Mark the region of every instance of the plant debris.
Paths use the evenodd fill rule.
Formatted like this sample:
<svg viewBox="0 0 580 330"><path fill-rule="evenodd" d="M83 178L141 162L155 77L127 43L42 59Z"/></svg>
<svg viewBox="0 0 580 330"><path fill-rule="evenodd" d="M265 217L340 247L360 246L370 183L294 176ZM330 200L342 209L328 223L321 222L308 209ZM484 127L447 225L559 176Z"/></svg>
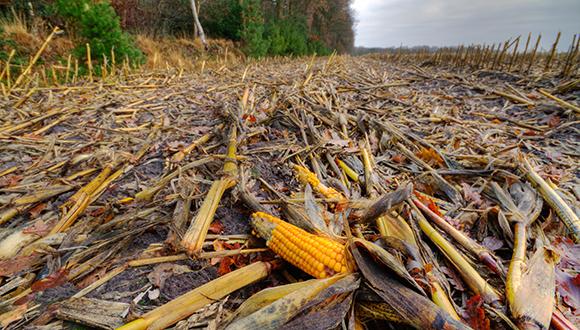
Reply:
<svg viewBox="0 0 580 330"><path fill-rule="evenodd" d="M212 327L232 329L374 327L390 324L425 329L478 329L545 328L572 329L580 320L579 198L580 194L578 105L580 98L577 71L567 58L564 75L550 71L501 71L502 67L465 70L441 51L432 63L420 63L426 54L373 54L359 57L277 58L240 62L219 59L205 62L193 72L170 68L140 72L112 66L107 77L62 85L36 86L27 72L0 94L0 324L7 329L66 325L72 322L99 328L147 329ZM465 62L476 63L466 50ZM514 68L527 68L522 59Z"/></svg>

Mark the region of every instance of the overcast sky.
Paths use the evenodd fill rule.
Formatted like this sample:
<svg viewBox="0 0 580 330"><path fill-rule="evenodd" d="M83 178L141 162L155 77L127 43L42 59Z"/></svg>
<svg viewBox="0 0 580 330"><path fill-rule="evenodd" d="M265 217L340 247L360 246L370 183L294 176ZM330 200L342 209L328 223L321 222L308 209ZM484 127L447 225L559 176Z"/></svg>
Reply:
<svg viewBox="0 0 580 330"><path fill-rule="evenodd" d="M528 33L542 33L542 47L549 48L553 42L558 31L562 32L561 44L565 49L570 44L574 33L580 33L580 0L354 0L352 5L356 16L356 46L375 47L429 45L437 46L479 43L496 43L521 34L526 38Z"/></svg>

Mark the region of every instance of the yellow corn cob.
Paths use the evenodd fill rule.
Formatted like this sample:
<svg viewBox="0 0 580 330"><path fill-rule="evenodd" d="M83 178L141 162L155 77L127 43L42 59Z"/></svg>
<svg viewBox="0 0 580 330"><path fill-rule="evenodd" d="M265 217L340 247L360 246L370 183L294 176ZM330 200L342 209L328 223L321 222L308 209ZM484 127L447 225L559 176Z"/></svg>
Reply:
<svg viewBox="0 0 580 330"><path fill-rule="evenodd" d="M327 198L333 199L337 199L341 200L345 198L341 193L330 187L328 187L321 183L319 179L317 178L315 173L312 172L306 168L298 165L294 165L294 169L297 173L298 180L304 184L309 183L313 189L322 195Z"/></svg>
<svg viewBox="0 0 580 330"><path fill-rule="evenodd" d="M317 278L326 278L337 273L345 273L351 271L346 258L346 252L343 245L329 238L308 233L302 229L273 216L263 212L257 212L252 215L252 224L260 236L267 240L267 246L284 259L309 274Z"/></svg>

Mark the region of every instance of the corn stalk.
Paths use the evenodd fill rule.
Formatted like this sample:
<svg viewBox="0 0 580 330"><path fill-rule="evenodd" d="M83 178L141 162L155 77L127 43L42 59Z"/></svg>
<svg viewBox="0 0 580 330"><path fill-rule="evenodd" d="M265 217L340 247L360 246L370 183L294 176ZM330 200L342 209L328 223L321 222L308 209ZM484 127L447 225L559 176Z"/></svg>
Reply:
<svg viewBox="0 0 580 330"><path fill-rule="evenodd" d="M120 330L153 330L164 329L191 315L196 311L208 304L212 303L223 298L227 295L245 286L258 281L266 277L269 273L271 268L269 264L265 262L257 262L231 272L196 288L189 292L184 294L128 323L117 329Z"/></svg>
<svg viewBox="0 0 580 330"><path fill-rule="evenodd" d="M237 140L236 127L234 126L231 131L226 157L225 163L223 167L223 177L213 182L198 213L185 234L181 241L181 245L189 255L195 255L201 252L208 230L222 197L226 190L236 186L237 169L236 160Z"/></svg>

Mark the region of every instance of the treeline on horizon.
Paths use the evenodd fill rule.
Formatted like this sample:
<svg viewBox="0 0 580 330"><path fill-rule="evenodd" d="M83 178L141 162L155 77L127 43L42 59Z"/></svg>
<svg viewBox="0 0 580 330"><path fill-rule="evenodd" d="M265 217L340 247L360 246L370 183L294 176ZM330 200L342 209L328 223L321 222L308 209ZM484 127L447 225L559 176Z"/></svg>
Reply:
<svg viewBox="0 0 580 330"><path fill-rule="evenodd" d="M247 56L256 57L283 55L293 55L298 56L311 54L326 55L334 51L341 53L350 53L354 46L353 16L349 0L196 0L196 4L199 18L206 36L210 38L227 39L236 42ZM127 32L134 34L144 34L156 36L194 37L195 30L190 0L40 0L34 1L12 0L10 6L2 8L5 16L14 13L28 18L32 15L43 18L51 25L64 26L67 33L78 40L80 57L85 43L95 43L96 50L95 58L112 50L118 51L120 56L139 57L139 53Z"/></svg>
<svg viewBox="0 0 580 330"><path fill-rule="evenodd" d="M205 33L210 37L239 41L247 55L258 57L268 55L303 55L315 53L323 55L335 50L340 53L347 53L352 51L354 43L353 16L350 6L350 0L234 0L198 0L198 14ZM121 17L121 23L124 28L134 31L146 31L153 34L168 35L191 34L193 30L190 0L167 0L163 1L147 0L113 0L112 4Z"/></svg>

